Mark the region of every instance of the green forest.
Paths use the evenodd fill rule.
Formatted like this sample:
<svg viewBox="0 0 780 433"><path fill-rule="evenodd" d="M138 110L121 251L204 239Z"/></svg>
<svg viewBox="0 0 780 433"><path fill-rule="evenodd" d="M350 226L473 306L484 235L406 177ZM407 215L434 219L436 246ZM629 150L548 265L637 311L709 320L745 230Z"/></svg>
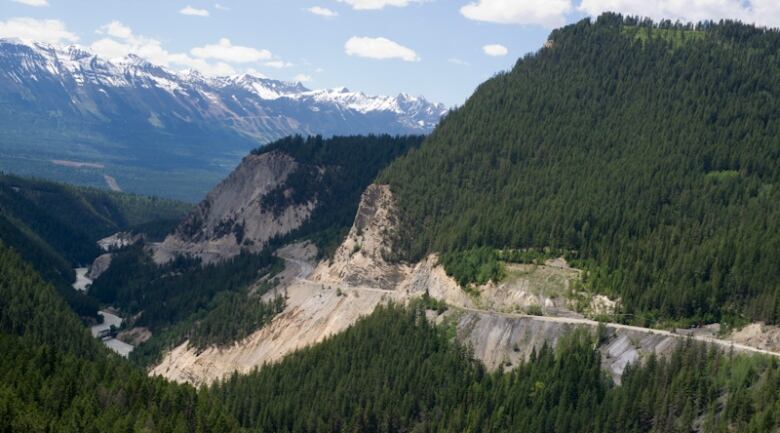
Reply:
<svg viewBox="0 0 780 433"><path fill-rule="evenodd" d="M485 432L692 432L766 432L780 425L780 367L776 359L735 356L692 343L684 344L667 359L650 358L644 367L630 367L617 387L600 368L600 355L594 348L594 336L579 331L563 338L555 350L546 346L533 353L529 361L510 372L487 372L468 350L452 341L447 327L434 327L425 318L423 305L382 307L343 333L247 375L236 375L201 391L146 376L145 371L112 354L94 340L54 290L13 252L0 244L0 376L0 432L92 432L115 431L140 432L395 432L402 431L429 432L462 431Z"/></svg>
<svg viewBox="0 0 780 433"><path fill-rule="evenodd" d="M259 328L284 308L284 300L281 296L270 302L261 302L260 297L274 286L272 277L284 267L281 260L267 252L258 254L243 253L223 262L203 265L199 259L181 256L163 265L156 265L141 244L137 244L116 253L109 268L91 285L89 293L101 302L116 307L129 317L138 316L130 321L130 325L149 329L155 337L136 348L130 356L139 363L145 365L157 360L162 352L189 339L191 344L199 348L204 348L210 345L223 345L237 341ZM260 284L253 284L262 277L266 280Z"/></svg>
<svg viewBox="0 0 780 433"><path fill-rule="evenodd" d="M175 201L106 191L8 175L0 174L0 238L7 246L12 248L37 270L45 279L53 284L74 310L83 317L95 317L97 310L97 301L73 290L70 285L75 279L74 267L88 265L101 252L95 241L122 230L157 233L169 220L181 218L191 206Z"/></svg>
<svg viewBox="0 0 780 433"><path fill-rule="evenodd" d="M288 356L284 361L247 375L234 375L209 390L243 426L259 432L524 432L545 433L599 432L621 433L644 432L692 432L697 425L700 432L768 432L780 424L780 366L775 359L733 357L693 343L684 344L667 359L650 358L645 367L628 369L621 386L615 386L601 368L601 360L592 336L578 331L562 339L555 350L546 346L532 354L530 361L510 372L488 372L472 358L468 349L452 343L445 328L430 326L421 307L406 308L391 306L381 308L343 333L319 345Z"/></svg>
<svg viewBox="0 0 780 433"><path fill-rule="evenodd" d="M74 432L176 432L241 432L233 417L221 409L220 403L209 396L190 387L173 384L158 378L149 378L143 370L132 366L104 348L98 340L93 339L75 314L70 311L54 288L39 277L36 272L15 253L0 242L0 379L0 432Z"/></svg>
<svg viewBox="0 0 780 433"><path fill-rule="evenodd" d="M272 249L293 240L312 239L326 257L341 240L354 219L361 193L373 181L389 184L398 201L401 227L395 236L394 260L412 262L436 251L446 269L465 289L503 277L503 262L537 263L561 255L585 271L585 288L620 299L621 318L639 324L757 321L780 324L780 122L775 95L780 94L780 32L729 22L687 25L607 15L553 31L546 46L480 86L464 106L449 113L430 137L288 137L253 152L283 151L297 160L300 168L262 201L271 211L315 199L320 205L305 224L258 253L244 252L230 260L208 264L184 255L162 265L155 264L142 243L115 250L111 266L92 284L88 297L72 291L73 269L100 254L94 241L121 230L138 231L160 240L190 208L182 203L0 175L0 433L41 432L432 433L456 432L581 433L769 433L780 429L780 358L744 355L685 339L667 353L628 366L618 385L602 367L603 328L576 330L534 351L526 362L489 371L454 336L458 310L427 296L408 305L385 304L344 331L246 374L235 374L199 389L148 376L145 367L155 362L164 351L187 340L197 349L233 344L263 326L286 307L284 294L271 295L284 265ZM81 319L110 304L123 312L131 326L147 328L154 336L124 360L92 337ZM451 315L436 326L428 317L433 311Z"/></svg>
<svg viewBox="0 0 780 433"><path fill-rule="evenodd" d="M519 60L512 69L483 83L463 106L447 115L420 148L409 151L380 174L377 182L390 184L399 204L402 226L395 239L397 259L414 261L431 252L443 253L448 272L466 284L500 276L500 268L477 263L479 248L565 251L568 258L587 270L586 283L590 290L621 299L622 316L642 326L669 320L684 324L753 320L780 323L780 167L780 119L778 115L780 32L731 22L701 24L696 27L668 22L655 23L608 14L554 30L544 48Z"/></svg>

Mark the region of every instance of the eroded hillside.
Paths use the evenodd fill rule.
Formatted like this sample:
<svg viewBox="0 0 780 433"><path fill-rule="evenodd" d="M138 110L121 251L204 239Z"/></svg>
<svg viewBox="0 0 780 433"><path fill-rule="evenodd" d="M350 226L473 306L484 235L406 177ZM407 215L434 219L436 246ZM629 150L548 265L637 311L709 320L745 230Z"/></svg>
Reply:
<svg viewBox="0 0 780 433"><path fill-rule="evenodd" d="M463 290L444 270L433 255L415 264L393 264L383 257L390 244L389 236L398 229L394 197L387 185L371 185L364 193L351 230L331 260L313 261L315 255L311 245L295 245L281 249L278 254L288 264L285 274L276 290L286 296L286 308L268 324L248 337L228 347L216 347L200 350L186 342L166 353L162 361L151 369L151 373L171 379L200 385L210 383L234 372L248 372L267 363L277 362L293 351L319 342L348 328L360 318L371 314L379 304L404 303L428 297L447 304L446 311L429 311L429 319L440 326L452 328L457 340L471 348L475 357L492 370L500 368L511 370L546 345L555 345L561 337L576 329L585 329L598 338L603 366L618 383L628 363L640 362L652 354L667 355L688 338L685 334L614 324L601 325L573 310L561 291L580 273L558 260L539 266L530 274L519 273L500 283L483 285L471 294ZM757 349L716 339L712 336L691 337L710 342L723 349L762 353ZM543 315L523 314L528 308Z"/></svg>

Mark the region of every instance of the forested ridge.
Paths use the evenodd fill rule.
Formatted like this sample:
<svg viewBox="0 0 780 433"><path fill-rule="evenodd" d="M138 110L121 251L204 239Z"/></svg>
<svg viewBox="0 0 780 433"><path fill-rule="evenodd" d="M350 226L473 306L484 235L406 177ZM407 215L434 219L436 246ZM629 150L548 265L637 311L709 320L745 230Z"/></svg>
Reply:
<svg viewBox="0 0 780 433"><path fill-rule="evenodd" d="M106 191L8 175L0 173L0 239L8 246L13 248L65 297L68 303L80 316L95 316L98 304L92 299L71 289L71 283L75 280L74 267L87 265L101 252L95 241L121 230L137 230L141 232L152 232L165 221L182 216L190 206L176 201Z"/></svg>
<svg viewBox="0 0 780 433"><path fill-rule="evenodd" d="M590 289L622 299L622 316L644 326L664 319L692 323L739 320L780 322L780 161L780 68L780 32L732 22L706 23L696 26L644 21L608 14L553 31L543 49L519 60L513 69L482 84L464 106L450 113L422 146L399 158L380 175L377 182L390 184L401 210L402 225L395 242L399 260L417 260L431 251L451 255L480 248L561 251L589 272L585 282ZM485 273L470 260L452 259L474 270L454 273L474 279Z"/></svg>
<svg viewBox="0 0 780 433"><path fill-rule="evenodd" d="M76 316L71 312L51 285L42 280L32 268L21 260L18 255L0 242L0 432L9 432L220 432L240 431L234 419L223 411L218 402L188 386L176 385L157 378L149 378L144 371L111 354L96 340L92 338Z"/></svg>

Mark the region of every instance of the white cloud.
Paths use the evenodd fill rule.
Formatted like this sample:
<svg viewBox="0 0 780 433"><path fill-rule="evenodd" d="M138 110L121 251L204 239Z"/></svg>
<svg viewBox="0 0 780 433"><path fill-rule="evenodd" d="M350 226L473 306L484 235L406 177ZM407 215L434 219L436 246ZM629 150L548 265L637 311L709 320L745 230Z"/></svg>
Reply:
<svg viewBox="0 0 780 433"><path fill-rule="evenodd" d="M210 14L208 10L204 9L195 8L189 5L179 11L179 13L184 15L204 17L208 17Z"/></svg>
<svg viewBox="0 0 780 433"><path fill-rule="evenodd" d="M49 6L49 4L47 0L13 0L14 2L19 3L30 6L37 7Z"/></svg>
<svg viewBox="0 0 780 433"><path fill-rule="evenodd" d="M12 18L5 21L0 21L0 37L13 37L28 40L44 42L54 44L58 44L66 42L75 42L79 40L78 36L67 30L65 24L61 21L53 19L38 20L31 18Z"/></svg>
<svg viewBox="0 0 780 433"><path fill-rule="evenodd" d="M746 22L775 27L780 26L780 3L776 0L695 0L686 1L674 0L582 0L578 9L587 14L595 16L607 11L614 11L629 15L637 15L657 20L664 19L678 20L686 22L697 22L705 20L736 19Z"/></svg>
<svg viewBox="0 0 780 433"><path fill-rule="evenodd" d="M122 39L127 39L132 37L132 30L127 26L116 20L111 22L100 27L95 33L102 34L106 34L106 35Z"/></svg>
<svg viewBox="0 0 780 433"><path fill-rule="evenodd" d="M566 15L574 9L570 0L478 0L461 7L460 11L463 16L471 20L504 24L535 24L550 28L563 25L566 20Z"/></svg>
<svg viewBox="0 0 780 433"><path fill-rule="evenodd" d="M312 77L308 75L304 74L299 74L294 77L293 76L293 81L303 83L307 82L312 81Z"/></svg>
<svg viewBox="0 0 780 433"><path fill-rule="evenodd" d="M214 76L232 75L237 72L235 64L262 64L269 67L284 68L293 65L278 59L274 59L271 52L267 50L235 45L227 38L222 38L215 44L192 48L189 53L171 53L165 49L160 41L156 39L134 34L131 28L118 21L113 21L98 28L97 33L108 36L92 43L91 50L100 56L115 60L131 54L135 54L155 64L178 69L187 68L194 69L205 75ZM241 68L247 72L255 70L251 68Z"/></svg>
<svg viewBox="0 0 780 433"><path fill-rule="evenodd" d="M467 66L471 65L469 63L461 59L457 58L449 58L447 61L450 63L458 65Z"/></svg>
<svg viewBox="0 0 780 433"><path fill-rule="evenodd" d="M268 78L266 75L259 71L253 68L246 68L244 72L250 75L262 78Z"/></svg>
<svg viewBox="0 0 780 433"><path fill-rule="evenodd" d="M219 3L215 3L217 4L214 4L214 8L221 11L227 11L231 10L230 8L226 6Z"/></svg>
<svg viewBox="0 0 780 433"><path fill-rule="evenodd" d="M105 58L114 59L125 57L130 54L134 54L156 64L168 67L196 69L203 74L213 76L236 74L236 69L225 61L210 62L203 58L196 58L184 53L171 53L164 48L159 40L134 34L131 28L118 21L113 21L98 28L97 33L108 36L92 43L90 47L93 52Z"/></svg>
<svg viewBox="0 0 780 433"><path fill-rule="evenodd" d="M318 6L314 6L307 9L305 10L313 14L321 16L331 18L329 17L334 17L338 15L338 13L330 9Z"/></svg>
<svg viewBox="0 0 780 433"><path fill-rule="evenodd" d="M283 61L278 59L276 60L269 61L264 63L265 65L266 66L279 69L284 68L292 67L293 65L292 63Z"/></svg>
<svg viewBox="0 0 780 433"><path fill-rule="evenodd" d="M508 54L508 50L505 46L498 44L490 44L482 47L483 51L486 55L497 57L504 56Z"/></svg>
<svg viewBox="0 0 780 433"><path fill-rule="evenodd" d="M391 40L381 37L376 38L366 37L352 37L345 43L345 50L348 55L376 59L399 59L410 62L415 61L421 60L414 50L403 46Z"/></svg>
<svg viewBox="0 0 780 433"><path fill-rule="evenodd" d="M155 39L134 34L131 28L118 21L113 21L98 28L96 33L108 36L93 42L90 47L92 51L101 56L111 59L121 58L130 54L134 54L146 59L153 63L160 64L167 67L171 62L171 53L164 49L160 41Z"/></svg>
<svg viewBox="0 0 780 433"><path fill-rule="evenodd" d="M270 51L263 49L257 49L249 47L233 45L229 39L225 38L221 38L217 44L212 44L193 48L190 52L193 56L204 59L212 59L226 62L243 63L248 63L271 59L272 55Z"/></svg>
<svg viewBox="0 0 780 433"><path fill-rule="evenodd" d="M375 10L382 9L387 6L405 7L412 3L426 1L424 0L338 0L348 4L354 9L359 10Z"/></svg>

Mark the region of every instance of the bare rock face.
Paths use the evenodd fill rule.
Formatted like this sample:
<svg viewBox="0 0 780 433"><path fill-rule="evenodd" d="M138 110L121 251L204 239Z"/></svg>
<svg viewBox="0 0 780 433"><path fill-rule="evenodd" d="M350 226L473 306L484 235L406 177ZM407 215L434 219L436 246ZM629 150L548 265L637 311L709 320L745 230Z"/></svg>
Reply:
<svg viewBox="0 0 780 433"><path fill-rule="evenodd" d="M757 323L752 323L739 330L732 332L728 339L737 343L759 348L768 351L780 352L780 326L768 325L762 322Z"/></svg>
<svg viewBox="0 0 780 433"><path fill-rule="evenodd" d="M112 261L112 253L107 253L99 256L95 259L89 268L86 277L94 281L103 273L109 268Z"/></svg>
<svg viewBox="0 0 780 433"><path fill-rule="evenodd" d="M411 270L407 265L390 263L385 259L391 247L390 235L398 226L397 208L389 186L372 184L363 193L355 220L347 237L337 250L331 262L321 264L314 273L313 281L338 282L355 286L365 286L383 289L394 289L408 276Z"/></svg>
<svg viewBox="0 0 780 433"><path fill-rule="evenodd" d="M284 183L289 175L298 168L298 163L291 157L281 152L275 151L259 155L249 154L229 176L214 188L165 241L154 247L154 260L158 263L165 263L180 253L199 257L206 263L227 259L240 253L242 249L259 252L271 238L288 233L301 226L309 217L317 203L311 202L286 207L279 212L272 211L262 205L262 198Z"/></svg>

